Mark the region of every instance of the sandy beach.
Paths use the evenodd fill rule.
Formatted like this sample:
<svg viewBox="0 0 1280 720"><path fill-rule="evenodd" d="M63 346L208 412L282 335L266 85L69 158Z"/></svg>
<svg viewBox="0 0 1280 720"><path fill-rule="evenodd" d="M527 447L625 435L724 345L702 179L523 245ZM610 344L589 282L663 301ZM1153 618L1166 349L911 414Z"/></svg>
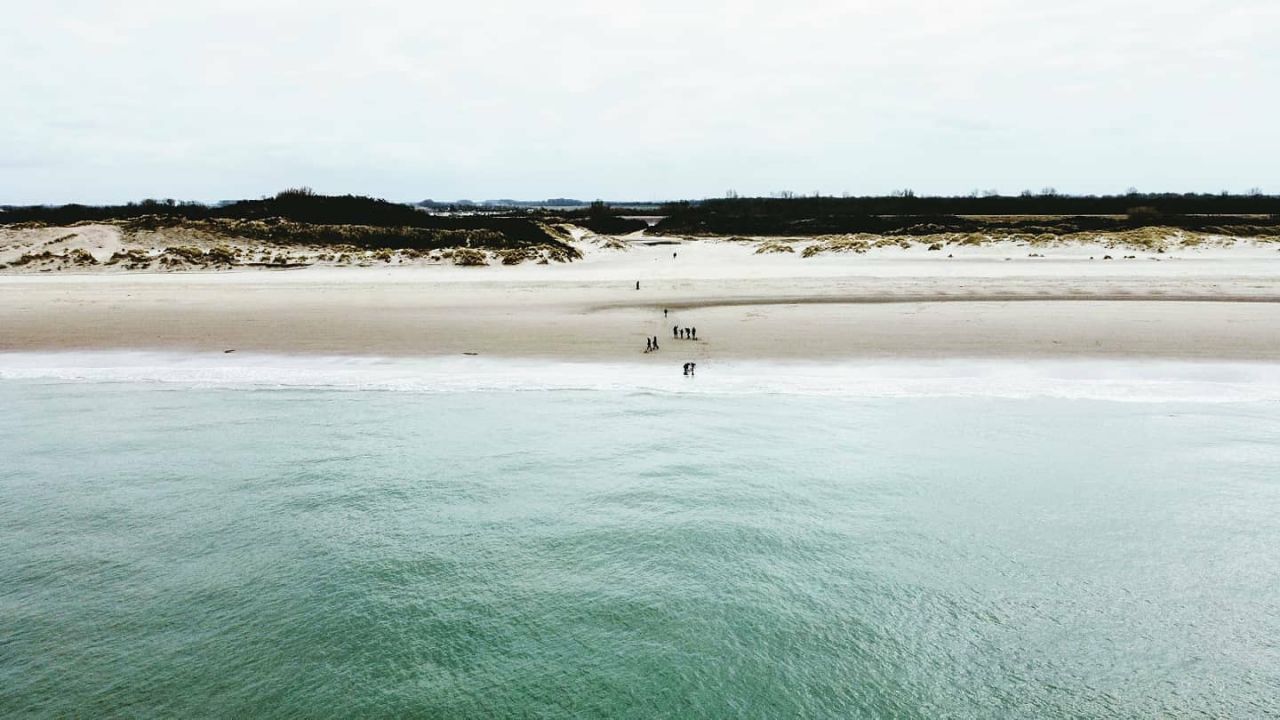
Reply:
<svg viewBox="0 0 1280 720"><path fill-rule="evenodd" d="M320 267L277 271L104 273L13 273L0 276L0 351L144 349L406 356L475 355L572 359L638 359L653 363L725 359L826 359L876 357L1150 357L1255 360L1280 360L1280 255L1273 244L1249 243L1142 254L1081 245L1035 251L1009 244L956 249L946 255L917 248L817 256L758 254L749 243L702 240L667 244L632 242L628 250L587 247L583 261L568 264L503 266ZM698 328L698 341L673 339L675 326ZM645 355L645 337L657 336L662 350Z"/></svg>

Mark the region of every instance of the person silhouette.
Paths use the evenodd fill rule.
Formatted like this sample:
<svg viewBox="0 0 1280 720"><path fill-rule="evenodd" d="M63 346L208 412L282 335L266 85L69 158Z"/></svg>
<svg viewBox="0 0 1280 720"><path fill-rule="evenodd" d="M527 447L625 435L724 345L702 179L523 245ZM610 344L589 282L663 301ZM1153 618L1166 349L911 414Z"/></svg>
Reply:
<svg viewBox="0 0 1280 720"><path fill-rule="evenodd" d="M696 328L691 328L691 339L696 340Z"/></svg>
<svg viewBox="0 0 1280 720"><path fill-rule="evenodd" d="M657 350L659 350L659 347L657 335L652 338L652 349L656 351Z"/></svg>
<svg viewBox="0 0 1280 720"><path fill-rule="evenodd" d="M638 291L640 288L640 282L638 281L637 280L635 289Z"/></svg>
<svg viewBox="0 0 1280 720"><path fill-rule="evenodd" d="M646 337L646 348L645 352L647 353L651 352L652 348L652 343L650 339Z"/></svg>
<svg viewBox="0 0 1280 720"><path fill-rule="evenodd" d="M664 317L665 319L668 315L668 311L665 307L664 309Z"/></svg>
<svg viewBox="0 0 1280 720"><path fill-rule="evenodd" d="M673 338L679 339L679 330L678 326L674 326L673 329Z"/></svg>

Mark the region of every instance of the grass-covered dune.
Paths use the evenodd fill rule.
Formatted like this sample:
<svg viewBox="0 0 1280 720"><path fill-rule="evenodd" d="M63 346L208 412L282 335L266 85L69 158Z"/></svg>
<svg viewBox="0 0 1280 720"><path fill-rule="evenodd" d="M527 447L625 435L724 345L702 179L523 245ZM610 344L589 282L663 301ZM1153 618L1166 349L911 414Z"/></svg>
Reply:
<svg viewBox="0 0 1280 720"><path fill-rule="evenodd" d="M0 225L39 223L50 226L90 222L114 222L143 223L154 229L164 223L174 227L188 221L205 221L208 228L230 227L237 221L262 221L272 226L270 230L256 229L256 233L270 232L272 240L287 241L294 233L304 233L306 242L352 242L349 234L332 228L347 226L396 229L383 233L366 231L354 233L361 243L379 243L386 247L433 247L459 239L485 237L491 240L500 236L504 247L546 243L558 239L546 230L547 224L570 222L601 234L623 234L648 227L643 221L623 218L617 210L598 201L581 210L557 212L508 208L497 211L433 214L404 204L363 196L325 196L301 189L284 191L272 197L213 205L169 200L149 200L121 205L99 206L76 204L56 206L0 206ZM303 225L331 228L302 232Z"/></svg>
<svg viewBox="0 0 1280 720"><path fill-rule="evenodd" d="M305 190L292 190L267 198L214 205L151 200L114 206L91 206L83 205L4 207L0 214L0 224L34 223L52 226L91 222L121 222L126 228L155 230L167 227L197 226L209 232L283 243L337 243L368 247L430 249L474 243L496 248L560 243L560 239L535 218L506 215L439 216L430 214L405 205L362 196L321 196Z"/></svg>
<svg viewBox="0 0 1280 720"><path fill-rule="evenodd" d="M322 263L341 264L397 263L415 261L478 265L490 263L567 262L582 257L565 225L553 216L530 213L435 215L408 206L372 198L353 196L319 196L307 191L286 191L273 197L216 205L152 201L113 206L82 205L9 207L0 208L0 269L51 270L96 266L135 270L213 268L261 265L275 267Z"/></svg>

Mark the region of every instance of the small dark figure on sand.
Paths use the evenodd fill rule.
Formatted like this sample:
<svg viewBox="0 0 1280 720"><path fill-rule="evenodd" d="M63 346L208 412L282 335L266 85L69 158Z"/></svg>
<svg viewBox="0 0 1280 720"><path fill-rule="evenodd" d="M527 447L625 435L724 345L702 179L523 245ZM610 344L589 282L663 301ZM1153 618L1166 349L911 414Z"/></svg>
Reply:
<svg viewBox="0 0 1280 720"><path fill-rule="evenodd" d="M664 308L664 318L666 318L668 314L668 310Z"/></svg>
<svg viewBox="0 0 1280 720"><path fill-rule="evenodd" d="M696 328L692 328L690 329L691 339L696 340Z"/></svg>
<svg viewBox="0 0 1280 720"><path fill-rule="evenodd" d="M679 330L678 326L674 326L676 327L673 327L673 338L679 339Z"/></svg>
<svg viewBox="0 0 1280 720"><path fill-rule="evenodd" d="M636 283L636 288L634 288L638 291L640 288L640 283L638 280Z"/></svg>
<svg viewBox="0 0 1280 720"><path fill-rule="evenodd" d="M658 338L655 335L652 339L652 350L659 350Z"/></svg>
<svg viewBox="0 0 1280 720"><path fill-rule="evenodd" d="M648 353L652 351L652 341L648 338L646 338L646 348L645 352Z"/></svg>
<svg viewBox="0 0 1280 720"><path fill-rule="evenodd" d="M683 367L685 376L690 376L694 375L696 364L691 362L686 362Z"/></svg>

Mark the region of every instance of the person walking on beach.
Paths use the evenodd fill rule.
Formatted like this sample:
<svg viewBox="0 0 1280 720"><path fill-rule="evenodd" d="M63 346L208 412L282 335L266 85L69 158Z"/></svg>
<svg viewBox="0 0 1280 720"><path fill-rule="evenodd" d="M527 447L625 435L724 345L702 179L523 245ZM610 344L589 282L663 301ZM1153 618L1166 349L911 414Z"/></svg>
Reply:
<svg viewBox="0 0 1280 720"><path fill-rule="evenodd" d="M678 326L673 326L673 338L678 339L679 337L679 330Z"/></svg>
<svg viewBox="0 0 1280 720"><path fill-rule="evenodd" d="M645 353L648 353L652 351L652 343L650 339L646 337L646 348Z"/></svg>
<svg viewBox="0 0 1280 720"><path fill-rule="evenodd" d="M664 317L665 319L668 315L668 311L665 307L664 309Z"/></svg>
<svg viewBox="0 0 1280 720"><path fill-rule="evenodd" d="M652 348L655 352L660 349L659 347L657 335L652 338Z"/></svg>
<svg viewBox="0 0 1280 720"><path fill-rule="evenodd" d="M691 328L691 339L696 340L696 328Z"/></svg>
<svg viewBox="0 0 1280 720"><path fill-rule="evenodd" d="M636 283L635 289L638 291L640 288L640 283L638 280Z"/></svg>

